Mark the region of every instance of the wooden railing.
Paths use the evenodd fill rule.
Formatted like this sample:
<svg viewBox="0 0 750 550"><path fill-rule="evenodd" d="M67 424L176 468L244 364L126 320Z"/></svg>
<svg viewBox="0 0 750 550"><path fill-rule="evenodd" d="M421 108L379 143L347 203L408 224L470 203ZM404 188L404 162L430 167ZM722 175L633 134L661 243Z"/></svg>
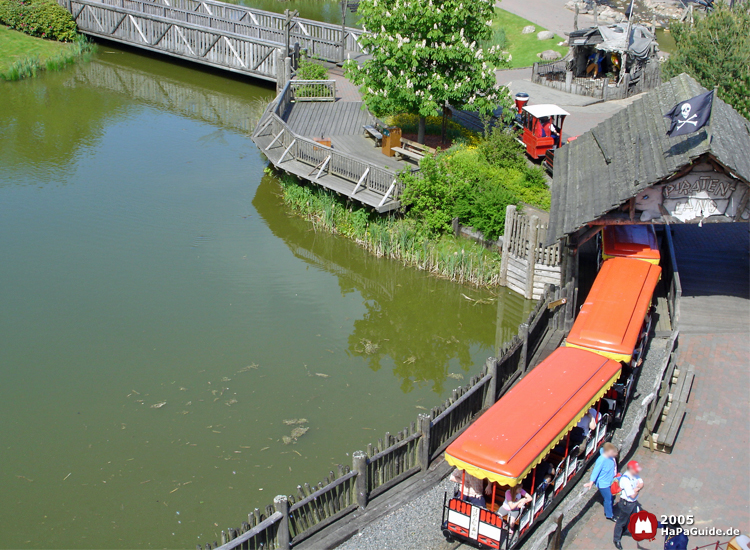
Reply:
<svg viewBox="0 0 750 550"><path fill-rule="evenodd" d="M403 481L428 470L432 461L438 458L449 444L480 414L508 392L541 357L537 353L550 332L561 330L572 310L562 301L573 289L549 286L515 337L503 346L501 359L489 358L478 375L472 377L467 384L456 389L446 403L418 416L418 420L394 435L388 433L374 445L368 445L366 450L352 453L352 468L339 466L337 477L333 472L316 487L306 484L297 486L298 502L291 496L278 496L262 515L256 508L242 528L222 531L222 550L268 548L289 549L348 515L358 508L365 509L370 500L398 487ZM217 547L207 543L206 550Z"/></svg>
<svg viewBox="0 0 750 550"><path fill-rule="evenodd" d="M94 0L91 5L107 6L123 14L159 17L168 22L198 26L202 32L213 30L272 44L274 48L286 47L285 15L212 0ZM342 52L342 26L294 17L291 22L289 34L289 46L297 43L312 56L331 62L338 62L344 59L347 53L361 53L358 40L363 30L348 27L344 30L345 44ZM84 19L78 26L84 32L114 39L123 38L114 32L114 25L87 25ZM140 37L133 32L125 38L134 45L151 49L155 46L144 31ZM199 54L212 40L194 43L191 37L183 36L184 41L191 43L194 58L203 58ZM71 0L57 0L61 5L69 10L77 20L80 4ZM142 27L141 21L134 23L129 19L125 26ZM170 48L155 48L169 54ZM241 58L243 53L238 50L236 54Z"/></svg>
<svg viewBox="0 0 750 550"><path fill-rule="evenodd" d="M666 246L661 255L662 277L664 283L667 290L667 301L671 323L673 329L679 327L680 309L680 304L682 293L682 289L680 277L675 255L673 240L670 226L666 224L664 233L665 237L664 242Z"/></svg>
<svg viewBox="0 0 750 550"><path fill-rule="evenodd" d="M271 39L281 44L285 44L284 29L287 22L283 14L257 9L235 4L230 4L216 0L152 0L156 4L162 4L190 12L208 15L230 22L237 22L251 25L277 38ZM294 18L291 23L290 36L290 44L299 43L301 48L307 48L310 55L333 62L341 61L342 27L338 25L302 18ZM346 41L345 52L361 53L358 41L359 36L363 33L362 29L346 27L345 32Z"/></svg>
<svg viewBox="0 0 750 550"><path fill-rule="evenodd" d="M240 23L230 23L207 16L187 12L142 0L74 0L57 0L60 4L70 11L82 33L130 45L218 68L249 75L267 80L276 81L283 68L277 53L279 44L253 35L248 26Z"/></svg>
<svg viewBox="0 0 750 550"><path fill-rule="evenodd" d="M319 169L312 172L315 181L324 174L331 174L353 183L351 196L355 196L358 191L368 189L383 196L383 204L387 200L397 200L402 191L402 186L398 182L396 173L343 152L320 144L308 138L295 134L287 125L285 120L288 115L292 105L296 101L295 90L309 86L311 81L301 81L297 85L293 80L288 82L262 119L254 136L269 134L275 137L266 150L283 147L284 154L273 164L280 165L286 160L293 159ZM328 81L320 81L321 86Z"/></svg>
<svg viewBox="0 0 750 550"><path fill-rule="evenodd" d="M289 90L292 98L297 102L304 101L335 101L336 97L336 80L293 80L289 82Z"/></svg>

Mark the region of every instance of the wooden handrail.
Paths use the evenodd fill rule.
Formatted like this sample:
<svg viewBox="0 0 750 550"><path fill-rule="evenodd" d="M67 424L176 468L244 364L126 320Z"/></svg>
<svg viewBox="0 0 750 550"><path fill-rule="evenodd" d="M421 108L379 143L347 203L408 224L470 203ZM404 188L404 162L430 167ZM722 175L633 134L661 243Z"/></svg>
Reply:
<svg viewBox="0 0 750 550"><path fill-rule="evenodd" d="M313 493L312 494L296 503L289 508L290 513L296 511L311 502L319 498L328 492L358 475L358 472L353 471L344 475L333 482L318 490Z"/></svg>

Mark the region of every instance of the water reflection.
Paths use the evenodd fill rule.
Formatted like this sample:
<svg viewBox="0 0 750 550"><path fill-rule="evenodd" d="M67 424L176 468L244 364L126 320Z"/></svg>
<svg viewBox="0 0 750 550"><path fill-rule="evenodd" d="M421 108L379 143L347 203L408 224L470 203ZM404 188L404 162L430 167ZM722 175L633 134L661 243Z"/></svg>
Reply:
<svg viewBox="0 0 750 550"><path fill-rule="evenodd" d="M374 372L389 365L399 380L402 391L406 393L417 387L430 386L435 393L442 393L448 381L452 384L477 368L476 353L482 348L489 355L515 332L522 316L530 310L531 304L515 293L462 287L415 269L404 269L399 262L377 259L353 243L321 232L314 231L310 223L288 215L280 204L279 189L274 177L264 176L252 203L272 232L284 242L296 256L318 269L324 270L337 276L342 295L356 291L361 295L365 311L363 317L354 321L354 329L348 340L348 354L363 358ZM499 330L486 320L495 318L495 310L500 311Z"/></svg>
<svg viewBox="0 0 750 550"><path fill-rule="evenodd" d="M98 56L87 63L80 63L60 72L46 73L32 80L21 81L0 87L0 139L3 143L0 153L0 162L7 167L31 165L49 172L48 182L55 182L51 170L67 166L76 156L97 145L105 128L128 117L128 112L135 105L148 105L156 109L246 135L251 132L257 119L257 105L253 100L269 101L274 95L273 89L243 78L232 79L205 70L188 71L162 57L133 55L124 50L102 44Z"/></svg>

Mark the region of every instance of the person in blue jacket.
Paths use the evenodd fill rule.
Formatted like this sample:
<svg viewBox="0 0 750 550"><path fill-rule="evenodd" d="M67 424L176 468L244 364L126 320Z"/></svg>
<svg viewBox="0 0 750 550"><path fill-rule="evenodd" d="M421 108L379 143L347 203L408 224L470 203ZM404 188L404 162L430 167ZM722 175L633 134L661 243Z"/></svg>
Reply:
<svg viewBox="0 0 750 550"><path fill-rule="evenodd" d="M682 530L679 524L664 523L658 522L658 528L665 529L667 530L665 535L664 546L664 550L688 550L689 537Z"/></svg>
<svg viewBox="0 0 750 550"><path fill-rule="evenodd" d="M590 481L583 486L588 489L595 484L603 498L604 512L605 518L611 521L615 521L613 517L613 496L610 489L618 470L617 462L616 458L619 452L616 446L607 441L600 450L600 455L596 461L590 477Z"/></svg>

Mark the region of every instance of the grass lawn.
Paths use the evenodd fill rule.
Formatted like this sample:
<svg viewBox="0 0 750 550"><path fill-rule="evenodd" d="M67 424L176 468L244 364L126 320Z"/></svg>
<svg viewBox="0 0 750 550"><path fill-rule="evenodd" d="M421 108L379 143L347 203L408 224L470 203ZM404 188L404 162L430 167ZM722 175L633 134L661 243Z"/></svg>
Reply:
<svg viewBox="0 0 750 550"><path fill-rule="evenodd" d="M564 56L568 50L568 46L556 46L564 39L556 35L553 39L541 41L537 39L537 33L546 30L538 25L504 10L496 8L493 23L493 30L504 29L507 43L503 51L508 51L512 56L510 68L527 67L532 66L534 62L540 61L536 54L549 49L557 51ZM536 29L534 33L528 34L521 34L522 29L529 25L534 25Z"/></svg>
<svg viewBox="0 0 750 550"><path fill-rule="evenodd" d="M30 36L15 30L10 29L4 25L0 25L0 73L6 72L13 63L27 57L31 57L38 56L42 62L47 59L63 52L67 49L72 47L71 44L48 40Z"/></svg>

